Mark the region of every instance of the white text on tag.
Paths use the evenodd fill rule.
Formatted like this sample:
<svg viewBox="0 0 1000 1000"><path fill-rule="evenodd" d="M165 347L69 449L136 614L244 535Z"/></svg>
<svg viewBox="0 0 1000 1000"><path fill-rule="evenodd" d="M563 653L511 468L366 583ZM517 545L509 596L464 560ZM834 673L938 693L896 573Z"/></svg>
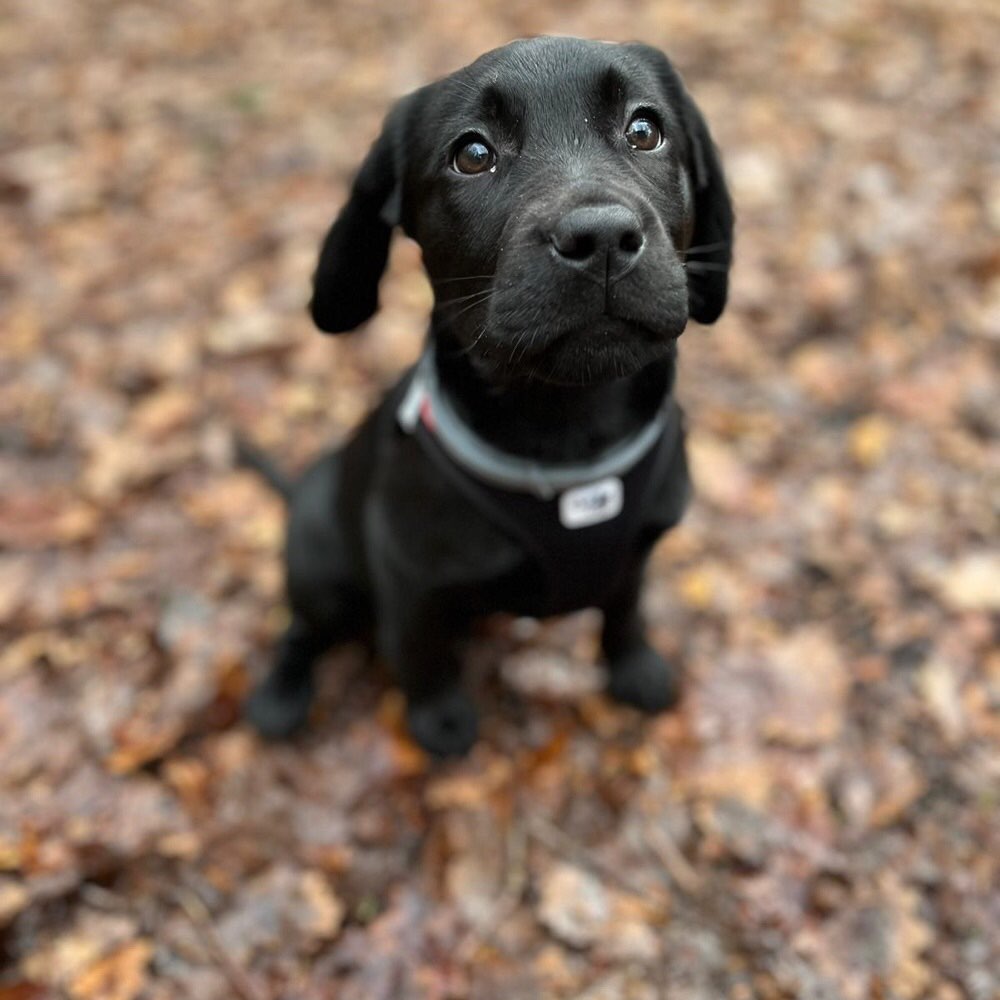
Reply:
<svg viewBox="0 0 1000 1000"><path fill-rule="evenodd" d="M601 523L613 519L621 512L623 505L623 483L618 477L610 477L597 482L565 491L559 498L559 515L561 524L567 528L574 529Z"/></svg>

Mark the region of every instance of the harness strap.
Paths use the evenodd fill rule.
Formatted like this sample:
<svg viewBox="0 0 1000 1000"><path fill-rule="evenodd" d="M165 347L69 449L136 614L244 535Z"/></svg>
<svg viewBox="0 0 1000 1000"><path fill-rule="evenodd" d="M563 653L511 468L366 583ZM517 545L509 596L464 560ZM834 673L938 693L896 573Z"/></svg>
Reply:
<svg viewBox="0 0 1000 1000"><path fill-rule="evenodd" d="M655 424L656 432L649 445L628 451L639 455L624 469L617 457L624 449L614 449L614 466L601 461L587 466L574 466L575 473L587 472L583 479L569 478L567 487L554 493L552 471L565 471L565 467L536 466L535 475L513 487L480 474L480 470L457 458L442 430L437 404L442 397L429 395L414 375L412 381L396 414L401 428L416 438L427 455L455 489L500 530L523 547L543 569L550 614L596 603L613 592L624 556L635 543L644 513L654 504L657 491L661 489L682 436L681 411L671 397L667 399ZM568 520L562 502L569 499L583 503L574 518ZM608 502L609 493L617 505L601 510L600 505ZM597 505L596 516L589 517L587 503ZM539 491L538 469L547 488ZM469 439L477 443L479 438L466 428ZM614 467L617 475L609 476L605 470Z"/></svg>
<svg viewBox="0 0 1000 1000"><path fill-rule="evenodd" d="M410 383L397 412L397 419L401 427L411 434L421 421L430 429L440 446L456 464L481 481L506 490L532 494L545 500L574 487L596 482L606 478L623 476L640 461L661 438L671 418L671 396L649 422L627 439L587 463L545 463L506 453L484 440L463 421L439 387L432 352L426 350L412 372Z"/></svg>

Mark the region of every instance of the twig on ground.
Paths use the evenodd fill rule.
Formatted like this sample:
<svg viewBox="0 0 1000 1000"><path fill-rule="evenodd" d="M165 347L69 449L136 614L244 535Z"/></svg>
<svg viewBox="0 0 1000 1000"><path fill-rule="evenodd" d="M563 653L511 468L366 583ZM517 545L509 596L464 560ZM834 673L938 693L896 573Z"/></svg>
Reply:
<svg viewBox="0 0 1000 1000"><path fill-rule="evenodd" d="M215 927L211 912L194 889L186 886L175 891L174 897L184 914L196 930L201 934L209 950L240 1000L269 1000L250 979L228 952Z"/></svg>
<svg viewBox="0 0 1000 1000"><path fill-rule="evenodd" d="M642 835L645 845L663 865L674 884L682 891L690 896L700 895L704 885L703 880L684 855L667 830L661 826L650 823L645 826Z"/></svg>
<svg viewBox="0 0 1000 1000"><path fill-rule="evenodd" d="M457 952L460 963L470 962L483 942L518 906L523 896L528 880L526 857L527 851L527 836L524 827L514 822L508 832L504 883L486 918L473 927L459 944Z"/></svg>
<svg viewBox="0 0 1000 1000"><path fill-rule="evenodd" d="M646 899L652 896L660 896L663 890L661 886L651 885L641 885L625 873L616 869L593 852L580 844L549 821L536 815L528 818L527 823L529 831L540 843L554 853L563 856L570 856L576 863L588 868L594 873L617 886L630 894Z"/></svg>

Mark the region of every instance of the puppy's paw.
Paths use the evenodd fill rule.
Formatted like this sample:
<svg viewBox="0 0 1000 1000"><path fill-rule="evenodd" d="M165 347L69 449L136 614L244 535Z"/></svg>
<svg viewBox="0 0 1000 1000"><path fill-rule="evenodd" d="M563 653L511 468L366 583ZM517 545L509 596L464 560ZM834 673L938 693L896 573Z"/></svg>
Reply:
<svg viewBox="0 0 1000 1000"><path fill-rule="evenodd" d="M407 710L407 722L409 731L414 740L428 753L437 757L460 756L468 752L476 741L478 733L477 710L468 695L457 689L451 689L434 698L410 704Z"/></svg>
<svg viewBox="0 0 1000 1000"><path fill-rule="evenodd" d="M312 680L305 680L295 686L279 685L272 674L257 686L245 703L243 711L244 716L263 738L274 740L286 739L302 728L307 719L314 694Z"/></svg>
<svg viewBox="0 0 1000 1000"><path fill-rule="evenodd" d="M608 693L615 700L635 707L647 713L657 713L673 707L679 699L681 684L680 671L647 645L643 645L630 651L610 664L609 671Z"/></svg>

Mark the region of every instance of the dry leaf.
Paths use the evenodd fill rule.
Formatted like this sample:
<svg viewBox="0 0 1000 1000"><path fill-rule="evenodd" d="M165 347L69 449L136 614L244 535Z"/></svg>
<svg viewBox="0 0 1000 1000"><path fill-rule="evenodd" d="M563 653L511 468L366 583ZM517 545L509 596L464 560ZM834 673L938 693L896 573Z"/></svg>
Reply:
<svg viewBox="0 0 1000 1000"><path fill-rule="evenodd" d="M807 747L829 742L837 737L843 725L849 679L843 657L827 630L818 626L802 627L768 651L764 668L770 685L773 704L764 706L765 714L761 721L761 730L768 739L798 747Z"/></svg>
<svg viewBox="0 0 1000 1000"><path fill-rule="evenodd" d="M147 968L155 947L150 940L140 939L128 944L95 963L74 979L68 990L75 1000L136 1000L145 988L147 977Z"/></svg>
<svg viewBox="0 0 1000 1000"><path fill-rule="evenodd" d="M18 880L0 876L0 930L6 927L28 904L30 900L30 895L22 883ZM0 868L4 867L0 856Z"/></svg>
<svg viewBox="0 0 1000 1000"><path fill-rule="evenodd" d="M881 415L875 414L860 419L852 425L849 435L849 448L851 456L863 467L872 467L883 459L892 441L893 431L891 424Z"/></svg>
<svg viewBox="0 0 1000 1000"><path fill-rule="evenodd" d="M954 667L940 659L930 659L922 666L918 675L918 683L921 694L932 716L937 722L946 738L954 744L964 732L966 727L965 716Z"/></svg>
<svg viewBox="0 0 1000 1000"><path fill-rule="evenodd" d="M21 969L27 978L45 984L67 988L96 963L136 937L134 922L128 917L83 910L70 928L30 955L22 962Z"/></svg>
<svg viewBox="0 0 1000 1000"><path fill-rule="evenodd" d="M611 903L608 892L597 878L584 870L568 864L557 864L546 873L539 888L538 918L553 935L572 947L586 947L594 944L601 935L611 915Z"/></svg>
<svg viewBox="0 0 1000 1000"><path fill-rule="evenodd" d="M688 439L688 453L692 477L697 486L698 496L725 510L734 511L744 506L751 487L750 475L733 448L721 440L703 432L693 432Z"/></svg>
<svg viewBox="0 0 1000 1000"><path fill-rule="evenodd" d="M951 607L957 610L1000 610L1000 551L990 552L979 552L968 554L946 568L935 574L937 588L943 600Z"/></svg>

